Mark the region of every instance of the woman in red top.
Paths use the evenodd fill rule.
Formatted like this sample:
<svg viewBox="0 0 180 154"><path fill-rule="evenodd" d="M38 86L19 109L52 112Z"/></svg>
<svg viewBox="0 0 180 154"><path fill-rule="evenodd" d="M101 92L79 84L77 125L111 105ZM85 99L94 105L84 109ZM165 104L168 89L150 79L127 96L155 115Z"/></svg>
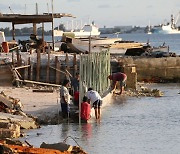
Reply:
<svg viewBox="0 0 180 154"><path fill-rule="evenodd" d="M90 119L91 116L90 115L91 111L91 107L89 103L88 104L88 99L85 95L83 98L83 102L81 104L81 119L87 121L89 119Z"/></svg>
<svg viewBox="0 0 180 154"><path fill-rule="evenodd" d="M120 82L120 93L119 94L121 95L123 91L125 86L126 86L127 75L124 73L118 72L116 73L111 73L113 74L108 76L108 77L111 81L112 79L112 87L115 91L118 82Z"/></svg>

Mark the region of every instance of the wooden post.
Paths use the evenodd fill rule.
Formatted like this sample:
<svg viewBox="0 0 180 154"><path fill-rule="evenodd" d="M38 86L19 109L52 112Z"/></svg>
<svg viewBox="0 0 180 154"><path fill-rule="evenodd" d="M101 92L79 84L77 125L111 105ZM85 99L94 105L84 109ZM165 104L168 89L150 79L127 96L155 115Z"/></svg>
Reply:
<svg viewBox="0 0 180 154"><path fill-rule="evenodd" d="M50 46L48 46L48 60L47 65L46 78L46 82L48 83L49 82L50 68Z"/></svg>
<svg viewBox="0 0 180 154"><path fill-rule="evenodd" d="M30 65L30 67L28 67L28 79L31 80L31 61L29 56L28 61L28 65Z"/></svg>
<svg viewBox="0 0 180 154"><path fill-rule="evenodd" d="M17 66L21 66L19 65L20 63L20 57L19 50L17 50Z"/></svg>
<svg viewBox="0 0 180 154"><path fill-rule="evenodd" d="M74 78L77 72L77 62L76 53L74 53L73 66L73 76Z"/></svg>
<svg viewBox="0 0 180 154"><path fill-rule="evenodd" d="M12 64L14 67L14 52L12 52Z"/></svg>
<svg viewBox="0 0 180 154"><path fill-rule="evenodd" d="M30 80L33 80L33 76L34 68L34 64L33 63L29 64L31 65L30 68Z"/></svg>
<svg viewBox="0 0 180 154"><path fill-rule="evenodd" d="M37 35L37 28L36 23L33 23L33 34L36 35Z"/></svg>
<svg viewBox="0 0 180 154"><path fill-rule="evenodd" d="M55 46L54 33L54 27L53 14L52 16L52 38L53 50L54 52Z"/></svg>
<svg viewBox="0 0 180 154"><path fill-rule="evenodd" d="M24 78L25 80L28 79L28 68L24 68ZM28 61L27 61L23 64L26 65L28 64Z"/></svg>
<svg viewBox="0 0 180 154"><path fill-rule="evenodd" d="M55 59L56 73L56 84L59 84L60 82L60 72L57 70L60 70L60 64L58 60L58 56L56 56Z"/></svg>
<svg viewBox="0 0 180 154"><path fill-rule="evenodd" d="M36 81L39 81L40 79L40 66L41 62L40 49L35 50L37 51L37 60L36 73L37 73L36 76Z"/></svg>
<svg viewBox="0 0 180 154"><path fill-rule="evenodd" d="M44 23L42 23L42 34L43 46L43 54L45 52L45 48L44 35Z"/></svg>
<svg viewBox="0 0 180 154"><path fill-rule="evenodd" d="M66 53L66 57L65 61L66 65L66 69L69 73L70 68L69 65L69 60L68 53Z"/></svg>
<svg viewBox="0 0 180 154"><path fill-rule="evenodd" d="M12 39L15 40L15 25L12 21Z"/></svg>
<svg viewBox="0 0 180 154"><path fill-rule="evenodd" d="M89 53L91 53L91 35L90 33L89 40Z"/></svg>

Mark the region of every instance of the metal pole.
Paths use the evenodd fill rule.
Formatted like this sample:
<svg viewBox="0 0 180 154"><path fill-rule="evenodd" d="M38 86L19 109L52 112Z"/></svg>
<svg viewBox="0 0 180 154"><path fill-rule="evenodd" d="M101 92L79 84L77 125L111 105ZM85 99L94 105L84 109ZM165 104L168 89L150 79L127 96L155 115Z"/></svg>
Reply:
<svg viewBox="0 0 180 154"><path fill-rule="evenodd" d="M80 64L79 68L80 66L79 71L80 78L79 83L79 124L81 124L81 105L82 91L82 83L83 85L82 80L82 53L80 56Z"/></svg>
<svg viewBox="0 0 180 154"><path fill-rule="evenodd" d="M89 53L91 53L91 33L90 31L89 42Z"/></svg>
<svg viewBox="0 0 180 154"><path fill-rule="evenodd" d="M53 22L54 18L53 12L54 13L53 0L51 1L52 9L52 39L53 47L53 51L55 49L55 45L54 34L54 20Z"/></svg>

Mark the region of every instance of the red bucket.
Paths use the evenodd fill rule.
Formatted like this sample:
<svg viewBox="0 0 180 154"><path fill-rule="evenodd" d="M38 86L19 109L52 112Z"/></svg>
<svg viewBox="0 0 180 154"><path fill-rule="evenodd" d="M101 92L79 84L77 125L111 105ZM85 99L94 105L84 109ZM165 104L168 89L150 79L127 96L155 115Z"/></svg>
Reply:
<svg viewBox="0 0 180 154"><path fill-rule="evenodd" d="M9 47L8 42L2 42L2 47L5 53L9 53Z"/></svg>

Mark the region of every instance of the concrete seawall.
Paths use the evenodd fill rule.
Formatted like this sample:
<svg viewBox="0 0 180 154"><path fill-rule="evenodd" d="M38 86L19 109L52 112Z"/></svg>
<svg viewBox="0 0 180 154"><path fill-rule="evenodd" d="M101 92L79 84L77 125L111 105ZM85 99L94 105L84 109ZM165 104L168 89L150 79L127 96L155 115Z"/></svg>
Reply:
<svg viewBox="0 0 180 154"><path fill-rule="evenodd" d="M125 67L129 65L135 65L137 74L137 79L138 81L149 80L156 80L160 79L165 80L171 80L176 82L180 82L180 57L173 57L155 58L143 58L131 57L128 57L124 58L119 58L118 60L119 66L123 64L124 68Z"/></svg>

